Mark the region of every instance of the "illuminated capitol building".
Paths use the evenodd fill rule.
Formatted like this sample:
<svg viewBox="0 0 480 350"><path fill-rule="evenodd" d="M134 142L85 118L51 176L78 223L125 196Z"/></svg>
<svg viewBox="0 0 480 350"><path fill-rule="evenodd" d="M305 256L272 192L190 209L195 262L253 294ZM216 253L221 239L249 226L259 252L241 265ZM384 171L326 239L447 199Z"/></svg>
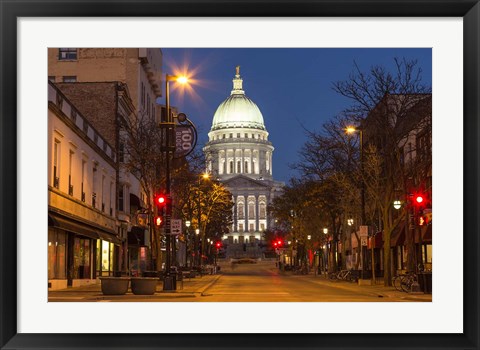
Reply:
<svg viewBox="0 0 480 350"><path fill-rule="evenodd" d="M272 221L267 212L267 205L282 192L283 182L273 181L272 170L272 157L274 148L268 138L269 133L266 129L261 111L253 101L247 97L243 88L243 80L240 75L240 67L237 65L231 95L219 105L214 115L211 129L208 135L210 139L204 148L207 164L207 170L221 181L233 195L234 209L232 226L228 235L227 255L232 256L258 256L259 252L258 245L262 238L263 232L272 226Z"/></svg>

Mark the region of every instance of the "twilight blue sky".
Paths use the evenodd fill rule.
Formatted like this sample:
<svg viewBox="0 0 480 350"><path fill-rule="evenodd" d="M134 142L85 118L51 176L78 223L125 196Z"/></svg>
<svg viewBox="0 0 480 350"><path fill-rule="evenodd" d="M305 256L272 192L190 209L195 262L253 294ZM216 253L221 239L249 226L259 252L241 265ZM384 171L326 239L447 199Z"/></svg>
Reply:
<svg viewBox="0 0 480 350"><path fill-rule="evenodd" d="M431 86L432 74L432 62L431 49L272 49L176 49L163 48L164 70L167 74L179 74L186 71L192 80L191 89L182 90L175 86L171 86L170 100L172 106L176 106L195 123L199 132L199 143L196 147L202 147L207 140L207 134L210 129L214 113L219 104L229 96L235 72L235 66L240 65L240 70L246 95L256 103L262 112L270 140L275 148L273 162L273 175L276 180L287 182L295 173L288 165L296 162L298 152L306 139L301 123L313 130L318 130L323 123L337 114L350 105L351 101L334 92L332 88L333 82L347 79L353 68L354 60L362 71L367 71L372 65L380 65L394 71L394 57L418 60L418 66L423 69L423 83Z"/></svg>

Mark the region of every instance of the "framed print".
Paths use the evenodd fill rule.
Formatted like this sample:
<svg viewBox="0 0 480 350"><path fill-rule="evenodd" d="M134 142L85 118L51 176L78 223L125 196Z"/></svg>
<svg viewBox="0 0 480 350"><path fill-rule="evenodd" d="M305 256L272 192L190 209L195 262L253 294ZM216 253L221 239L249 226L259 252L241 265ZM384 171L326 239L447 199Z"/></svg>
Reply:
<svg viewBox="0 0 480 350"><path fill-rule="evenodd" d="M479 349L478 210L479 1L314 1L304 2L160 1L40 2L1 2L1 216L1 321L0 344L2 349L45 348L157 348L161 349L230 348L244 349L279 348L372 348ZM425 191L404 190L405 213L392 212L382 220L369 205L379 191L369 187L377 153L367 123L341 124L353 134L343 138L354 145L358 182L352 201L335 192L331 203L343 202L342 231L321 209L307 215L313 200L300 212L273 205L274 193L291 190L293 202L308 181L307 171L283 187L272 178L272 167L278 174L310 154L309 147L297 143L294 122L313 140L322 125L320 115L358 122L359 109L328 110L330 89L351 100L368 79L359 72L383 61L381 56L413 51L414 60L395 61L398 68L416 88L408 118L429 115L429 137L415 129L415 154L424 159L423 149L430 148ZM118 164L143 155L117 130L109 137L109 119L131 132L127 122L144 114L158 122L162 131L157 147L167 165L161 185L122 180ZM208 174L217 178L182 178L170 171L180 151L162 143L174 122L177 130L199 133L192 144L189 136L177 145L184 152L200 139ZM196 103L196 111L175 96L179 90L177 69L183 59L203 79L196 82L202 89L185 94ZM226 184L224 216L211 220L207 197L214 180ZM171 194L179 196L180 188L191 191L188 221L177 220ZM375 287L376 280L391 282L391 295L364 286L364 295L352 293L352 285L342 279ZM59 67L58 62L80 66L89 60L98 62L94 69L83 67L86 78ZM398 276L400 290L396 292L393 271L408 270L413 265L417 277ZM401 93L384 94L385 106L402 104ZM400 84L405 81L374 68L373 76ZM248 119L228 119L233 108L250 113ZM269 276L268 281L246 288L253 275ZM129 76L144 77L134 66L148 72L138 85L128 85ZM91 214L90 223L76 219L74 211ZM224 56L229 75L218 78L223 67L219 52ZM317 79L333 81L326 89L311 83ZM81 165L81 180L72 169L73 160ZM417 81L415 66L417 62L426 72ZM387 226L395 217L404 219L403 226ZM287 226L270 226L270 214ZM254 57L260 68L255 70L245 57ZM127 290L119 292L117 282L126 282ZM432 202L436 210L436 225L432 225ZM280 156L299 149L288 161ZM398 161L404 166L404 157L407 142ZM398 176L399 168L392 167L392 177ZM219 277L232 282L220 286ZM104 102L114 95L115 105ZM134 145L145 143L143 134ZM122 211L132 216L120 220ZM319 115L305 120L302 114ZM160 62L161 69L147 62Z"/></svg>

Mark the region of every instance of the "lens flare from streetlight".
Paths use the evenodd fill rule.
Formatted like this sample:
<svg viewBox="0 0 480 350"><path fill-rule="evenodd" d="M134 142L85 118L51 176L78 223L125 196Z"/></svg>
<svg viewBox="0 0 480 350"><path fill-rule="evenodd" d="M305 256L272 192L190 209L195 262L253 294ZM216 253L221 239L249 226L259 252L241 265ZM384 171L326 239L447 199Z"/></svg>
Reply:
<svg viewBox="0 0 480 350"><path fill-rule="evenodd" d="M202 175L203 179L209 179L210 175L207 173L203 173Z"/></svg>
<svg viewBox="0 0 480 350"><path fill-rule="evenodd" d="M357 131L357 129L356 128L352 126L349 126L345 129L348 134L351 134Z"/></svg>
<svg viewBox="0 0 480 350"><path fill-rule="evenodd" d="M219 61L219 57L215 54L205 55L204 59L193 66L191 63L193 54L192 49L171 49L168 51L183 50L183 59L174 59L167 54L164 57L164 63L167 68L166 70L173 73L176 77L185 77L188 79L186 83L182 83L177 80L175 84L172 84L170 97L172 101L171 105L177 106L181 111L186 100L190 103L194 103L197 110L208 110L211 108L197 91L198 88L207 89L213 91L222 91L218 89L218 81L209 81L203 77L199 78L206 71L216 68L215 63Z"/></svg>
<svg viewBox="0 0 480 350"><path fill-rule="evenodd" d="M185 84L189 81L188 77L184 76L180 76L177 78L177 82L181 84Z"/></svg>

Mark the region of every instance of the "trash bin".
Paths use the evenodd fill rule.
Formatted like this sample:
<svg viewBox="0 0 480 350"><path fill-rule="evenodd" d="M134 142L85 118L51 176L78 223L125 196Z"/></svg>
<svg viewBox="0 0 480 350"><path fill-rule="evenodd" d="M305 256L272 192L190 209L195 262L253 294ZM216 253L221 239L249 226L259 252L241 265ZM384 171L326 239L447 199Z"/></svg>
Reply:
<svg viewBox="0 0 480 350"><path fill-rule="evenodd" d="M426 294L432 294L432 273L430 272L419 272L418 275L418 282L420 286L420 290L422 291Z"/></svg>

